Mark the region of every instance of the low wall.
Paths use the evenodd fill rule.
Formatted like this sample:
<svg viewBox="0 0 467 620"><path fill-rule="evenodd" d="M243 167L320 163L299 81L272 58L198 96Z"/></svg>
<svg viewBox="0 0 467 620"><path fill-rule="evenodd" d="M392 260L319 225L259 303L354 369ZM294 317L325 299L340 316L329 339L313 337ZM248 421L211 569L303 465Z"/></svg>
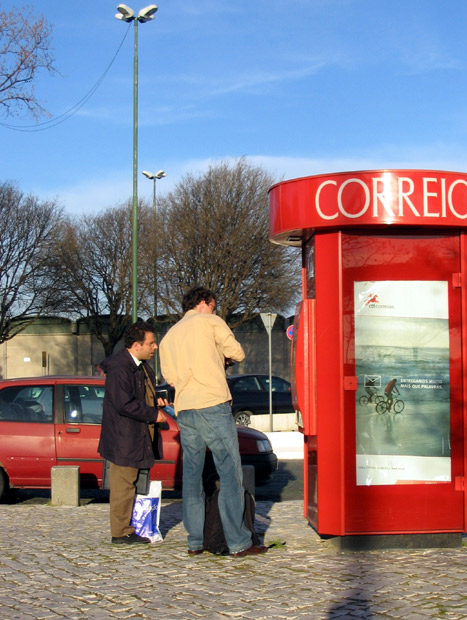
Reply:
<svg viewBox="0 0 467 620"><path fill-rule="evenodd" d="M271 420L269 414L263 415L252 415L250 427L264 432L279 431L283 432L286 431L298 431L297 420L297 416L295 412L284 414L274 413L272 416L272 430L271 427Z"/></svg>
<svg viewBox="0 0 467 620"><path fill-rule="evenodd" d="M300 432L296 431L294 432L279 432L265 433L270 441L274 452L280 461L282 460L303 459L304 457L304 435Z"/></svg>

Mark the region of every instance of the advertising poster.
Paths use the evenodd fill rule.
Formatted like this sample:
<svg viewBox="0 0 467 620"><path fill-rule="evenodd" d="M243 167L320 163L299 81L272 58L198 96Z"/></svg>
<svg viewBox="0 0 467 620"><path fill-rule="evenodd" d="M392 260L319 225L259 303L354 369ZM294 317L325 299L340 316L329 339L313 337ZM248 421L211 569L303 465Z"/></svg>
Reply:
<svg viewBox="0 0 467 620"><path fill-rule="evenodd" d="M446 281L375 281L377 282L354 282L355 342L355 358L358 387L356 394L356 468L357 485L385 485L446 482L451 480L450 437L449 345L448 304L448 289Z"/></svg>

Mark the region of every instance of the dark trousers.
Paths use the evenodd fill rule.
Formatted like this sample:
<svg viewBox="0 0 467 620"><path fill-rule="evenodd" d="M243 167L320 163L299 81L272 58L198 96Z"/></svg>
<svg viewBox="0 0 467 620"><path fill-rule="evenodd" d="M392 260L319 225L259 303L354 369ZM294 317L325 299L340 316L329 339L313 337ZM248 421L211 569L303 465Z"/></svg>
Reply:
<svg viewBox="0 0 467 620"><path fill-rule="evenodd" d="M135 485L139 472L138 468L120 466L110 463L109 472L110 498L110 524L112 537L121 537L126 536L134 532L134 527L130 526L131 519L136 490Z"/></svg>

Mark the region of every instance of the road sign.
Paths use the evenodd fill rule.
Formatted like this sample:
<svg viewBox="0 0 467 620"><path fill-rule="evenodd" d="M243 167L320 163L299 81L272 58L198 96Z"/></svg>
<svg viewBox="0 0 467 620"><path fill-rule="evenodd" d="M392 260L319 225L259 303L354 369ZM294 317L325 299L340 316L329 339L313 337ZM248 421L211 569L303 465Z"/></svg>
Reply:
<svg viewBox="0 0 467 620"><path fill-rule="evenodd" d="M276 318L278 314L268 313L260 313L261 318L268 333L269 334L270 334Z"/></svg>

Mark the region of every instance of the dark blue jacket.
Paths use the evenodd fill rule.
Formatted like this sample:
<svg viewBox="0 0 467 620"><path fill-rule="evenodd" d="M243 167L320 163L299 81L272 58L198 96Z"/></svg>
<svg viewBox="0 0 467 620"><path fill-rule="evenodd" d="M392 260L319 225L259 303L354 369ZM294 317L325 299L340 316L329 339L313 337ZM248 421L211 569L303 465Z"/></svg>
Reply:
<svg viewBox="0 0 467 620"><path fill-rule="evenodd" d="M106 374L105 393L103 408L103 417L98 451L101 456L117 465L146 469L152 467L155 461L154 451L158 452L159 436L157 426L154 440L155 450L149 433L148 423L155 423L158 415L157 408L147 405L145 399L144 372L135 363L127 349L125 348L104 360L100 366ZM155 387L155 374L144 360L142 361ZM160 458L158 453L155 458Z"/></svg>

